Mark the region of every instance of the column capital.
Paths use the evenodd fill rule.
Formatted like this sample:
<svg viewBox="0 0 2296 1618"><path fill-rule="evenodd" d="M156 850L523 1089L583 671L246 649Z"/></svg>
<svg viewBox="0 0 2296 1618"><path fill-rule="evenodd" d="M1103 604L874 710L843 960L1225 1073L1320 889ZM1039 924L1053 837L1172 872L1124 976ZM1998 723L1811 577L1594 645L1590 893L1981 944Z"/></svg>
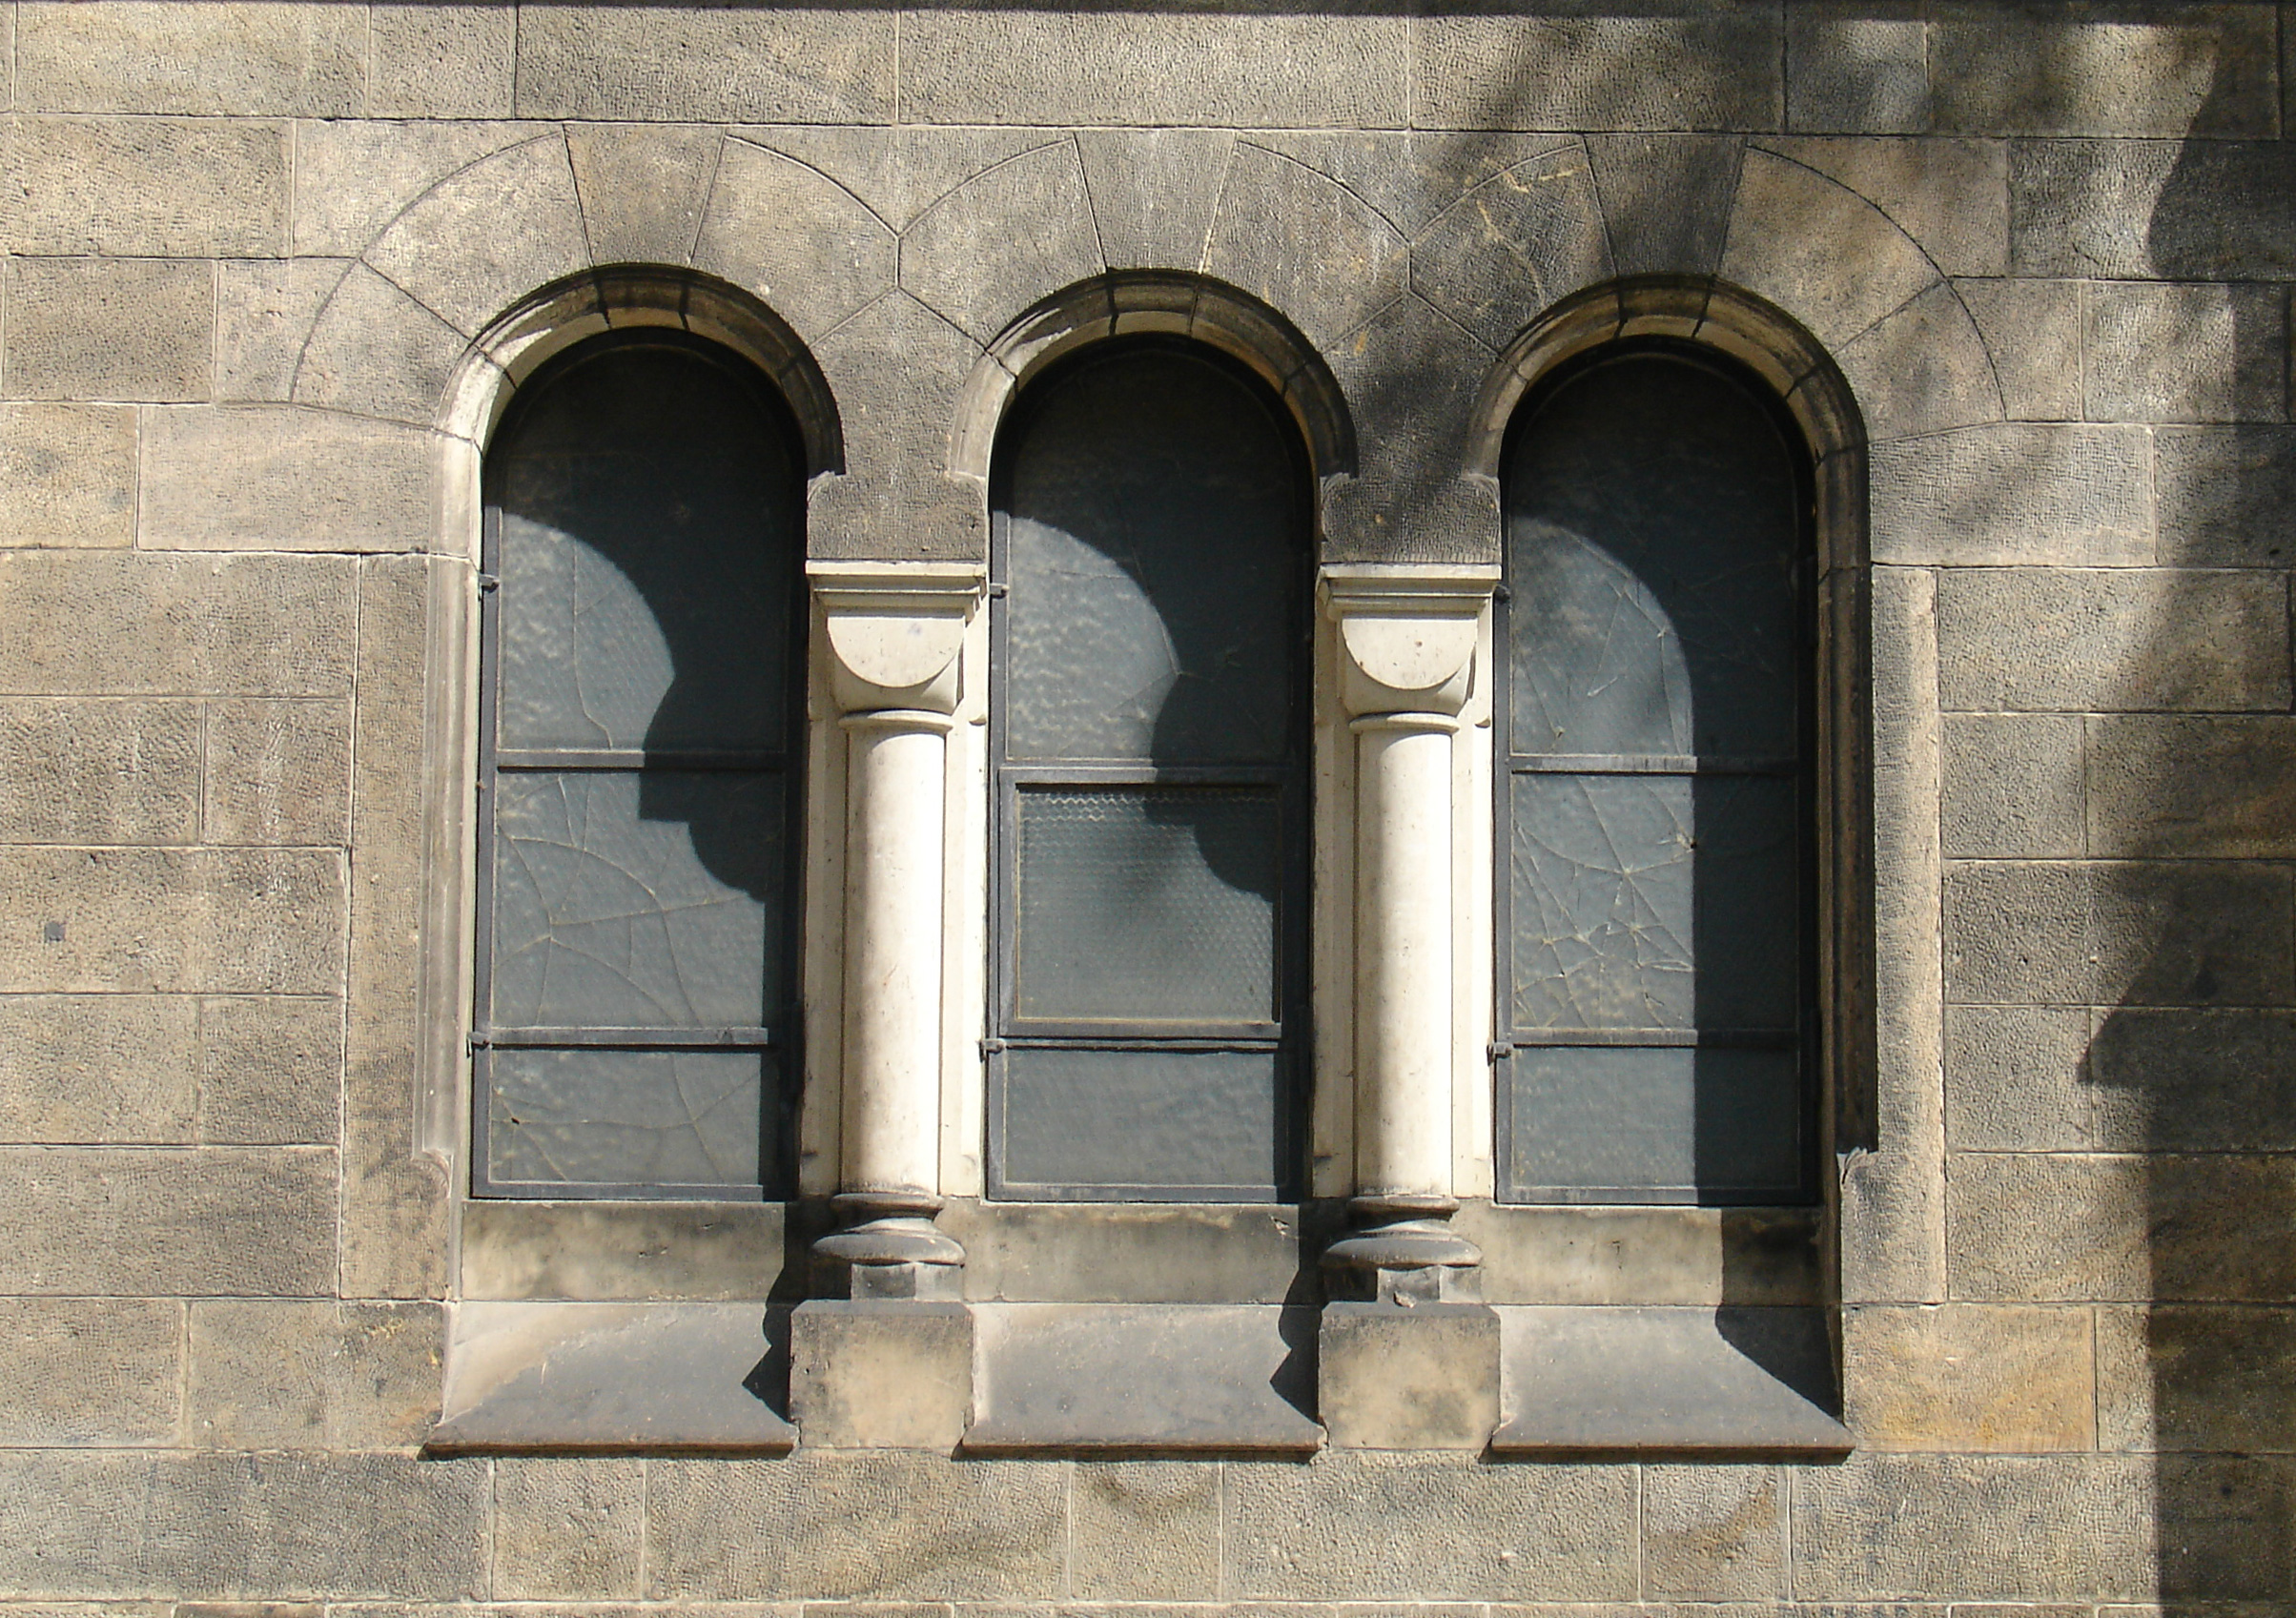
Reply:
<svg viewBox="0 0 2296 1618"><path fill-rule="evenodd" d="M976 563L811 560L806 564L809 582L825 613L832 698L847 712L897 708L950 714L958 700L958 657L968 625L983 599L986 575Z"/></svg>
<svg viewBox="0 0 2296 1618"><path fill-rule="evenodd" d="M1324 566L1318 584L1324 610L1339 626L1342 700L1351 716L1417 712L1456 715L1467 696L1481 618L1500 580L1497 564L1343 563Z"/></svg>

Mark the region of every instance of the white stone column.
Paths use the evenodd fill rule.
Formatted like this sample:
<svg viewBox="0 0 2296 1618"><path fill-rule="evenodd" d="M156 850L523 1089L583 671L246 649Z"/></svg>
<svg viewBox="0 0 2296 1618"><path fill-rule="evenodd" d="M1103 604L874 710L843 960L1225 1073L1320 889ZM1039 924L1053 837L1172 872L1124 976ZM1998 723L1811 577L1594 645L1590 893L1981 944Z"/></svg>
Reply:
<svg viewBox="0 0 2296 1618"><path fill-rule="evenodd" d="M1341 692L1357 748L1354 1044L1356 1095L1355 1229L1324 1255L1335 1296L1432 1301L1472 1298L1480 1252L1445 1222L1458 1206L1453 1187L1454 973L1487 969L1487 962L1454 962L1454 739L1472 678L1480 623L1497 581L1496 567L1367 564L1326 568L1321 584L1325 608L1338 626Z"/></svg>
<svg viewBox="0 0 2296 1618"><path fill-rule="evenodd" d="M838 1210L845 1224L814 1245L837 1290L850 1298L957 1298L963 1249L932 1222L941 1204L939 1178L943 861L948 739L958 696L962 643L984 584L977 566L940 563L813 562L808 572L825 616L832 696L847 741L842 1074Z"/></svg>

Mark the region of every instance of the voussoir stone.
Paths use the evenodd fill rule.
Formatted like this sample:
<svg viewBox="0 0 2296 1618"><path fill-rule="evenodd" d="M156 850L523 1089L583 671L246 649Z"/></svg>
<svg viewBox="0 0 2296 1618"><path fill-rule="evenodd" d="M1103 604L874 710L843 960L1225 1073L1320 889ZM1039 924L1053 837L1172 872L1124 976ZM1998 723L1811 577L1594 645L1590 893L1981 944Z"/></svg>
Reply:
<svg viewBox="0 0 2296 1618"><path fill-rule="evenodd" d="M508 148L441 179L403 213L363 253L367 262L460 331L473 335L513 304L542 287L588 266L590 259L564 138L553 133Z"/></svg>
<svg viewBox="0 0 2296 1618"><path fill-rule="evenodd" d="M1206 253L1205 271L1258 297L1297 324L1312 342L1328 349L1403 294L1408 277L1408 251L1403 236L1374 210L1323 174L1244 140L1237 145Z"/></svg>
<svg viewBox="0 0 2296 1618"><path fill-rule="evenodd" d="M1104 269L1084 174L1075 143L1062 139L1035 148L974 176L922 214L902 235L900 276L904 290L984 344L1031 304Z"/></svg>
<svg viewBox="0 0 2296 1618"><path fill-rule="evenodd" d="M1587 152L1568 147L1507 170L1473 189L1426 226L1412 243L1411 278L1414 290L1495 350L1505 347L1540 311L1578 289L1607 277L1612 271L1609 245Z"/></svg>
<svg viewBox="0 0 2296 1618"><path fill-rule="evenodd" d="M1756 149L1746 153L1721 267L1722 276L1777 303L1828 345L1843 344L1939 279L1937 268L1908 235L1864 196L1800 163Z"/></svg>
<svg viewBox="0 0 2296 1618"><path fill-rule="evenodd" d="M696 267L716 274L756 295L807 338L818 340L892 285L896 248L892 232L852 194L809 165L746 141L728 140L693 256Z"/></svg>

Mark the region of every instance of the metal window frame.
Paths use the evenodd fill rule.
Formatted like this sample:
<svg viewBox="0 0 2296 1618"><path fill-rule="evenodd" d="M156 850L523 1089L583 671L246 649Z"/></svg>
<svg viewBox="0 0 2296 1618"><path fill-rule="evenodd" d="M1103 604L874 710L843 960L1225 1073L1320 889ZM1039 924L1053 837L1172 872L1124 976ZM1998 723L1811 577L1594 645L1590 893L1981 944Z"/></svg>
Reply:
<svg viewBox="0 0 2296 1618"><path fill-rule="evenodd" d="M800 995L805 808L802 768L810 599L804 581L805 451L793 413L773 383L740 356L708 339L669 328L646 327L593 336L558 354L520 388L491 441L502 445L551 386L569 372L614 351L668 347L700 357L730 376L759 402L761 414L785 440L793 472L789 605L785 634L784 748L777 749L503 749L498 746L501 689L500 460L491 447L484 463L480 598L473 1023L468 1039L471 1082L469 1194L473 1198L509 1200L778 1201L796 1194L797 1103L802 1083ZM503 776L533 772L634 774L721 771L780 778L785 829L780 1004L763 1027L646 1028L497 1026L491 1019L498 785ZM776 1120L774 1157L761 1152L758 1184L504 1179L489 1174L492 1053L512 1050L607 1050L662 1054L769 1052L778 1058L778 1084L769 1066L760 1116Z"/></svg>

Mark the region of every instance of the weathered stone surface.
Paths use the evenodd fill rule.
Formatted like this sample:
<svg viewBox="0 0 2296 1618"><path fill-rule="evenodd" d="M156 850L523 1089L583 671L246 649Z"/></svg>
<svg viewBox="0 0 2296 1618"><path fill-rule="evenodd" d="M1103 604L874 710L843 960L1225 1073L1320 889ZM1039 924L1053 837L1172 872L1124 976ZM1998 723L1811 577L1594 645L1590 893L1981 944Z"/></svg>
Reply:
<svg viewBox="0 0 2296 1618"><path fill-rule="evenodd" d="M1360 1451L1326 1455L1307 1466L1232 1463L1228 1469L1225 1535L1229 1595L1248 1600L1430 1601L1623 1599L1634 1594L1634 1488L1627 1470L1528 1464L1488 1466L1467 1457L1400 1456Z"/></svg>
<svg viewBox="0 0 2296 1618"><path fill-rule="evenodd" d="M2279 141L2019 141L2009 148L2013 273L2022 276L2054 275L2077 277L2224 279L2276 278L2296 275L2296 219L2278 202L2296 186L2296 152Z"/></svg>
<svg viewBox="0 0 2296 1618"><path fill-rule="evenodd" d="M2265 135L2278 133L2271 14L2260 7L2237 4L2155 5L2116 12L2081 8L2016 10L1966 0L1949 0L1931 9L1929 49L1937 129L1981 134L2093 134L2161 137Z"/></svg>
<svg viewBox="0 0 2296 1618"><path fill-rule="evenodd" d="M1798 131L1917 134L1929 128L1932 113L1925 10L1918 0L1813 0L1788 10L1786 20L1787 127Z"/></svg>
<svg viewBox="0 0 2296 1618"><path fill-rule="evenodd" d="M804 1449L771 1467L703 1460L649 1463L646 1560L648 1600L890 1600L1051 1601L1059 1588L1064 1533L1062 1469L1028 1463L959 1463L913 1452L844 1454ZM757 1533L758 1524L776 1525L770 1536Z"/></svg>
<svg viewBox="0 0 2296 1618"><path fill-rule="evenodd" d="M2081 288L2077 282L1996 279L1966 279L1954 282L1955 290L1974 318L1989 351L2006 416L2013 420L2078 420L2081 414L2080 354L2082 332Z"/></svg>
<svg viewBox="0 0 2296 1618"><path fill-rule="evenodd" d="M185 1058L195 1043L195 1003L187 997L103 993L83 996L16 995L0 996L0 1138L11 1142L163 1144L193 1140L197 1096L195 1071Z"/></svg>
<svg viewBox="0 0 2296 1618"><path fill-rule="evenodd" d="M552 134L510 147L444 177L396 218L363 254L367 262L460 331L472 335L530 292L587 266L590 260L564 139ZM582 10L573 15L608 14Z"/></svg>
<svg viewBox="0 0 2296 1618"><path fill-rule="evenodd" d="M2290 892L2282 869L2229 862L2036 863L1987 861L1948 866L1944 893L1946 996L1955 1002L2163 1005L2286 1004L2290 996Z"/></svg>
<svg viewBox="0 0 2296 1618"><path fill-rule="evenodd" d="M899 113L904 120L951 124L1397 128L1404 124L1408 103L1406 20L1368 10L1309 15L1259 12L1173 13L1125 9L1077 13L923 11L903 18Z"/></svg>
<svg viewBox="0 0 2296 1618"><path fill-rule="evenodd" d="M1687 1306L1816 1304L1821 1295L1816 1228L1807 1210L1567 1206L1513 1207L1469 1202L1454 1218L1455 1227L1485 1250L1485 1300L1496 1305L1683 1305Z"/></svg>
<svg viewBox="0 0 2296 1618"><path fill-rule="evenodd" d="M495 1464L492 1594L505 1600L633 1600L641 1594L644 1504L642 1464L634 1459L503 1458Z"/></svg>
<svg viewBox="0 0 2296 1618"><path fill-rule="evenodd" d="M2099 1093L2086 1065L2093 1017L2086 1008L2019 1006L1953 1006L1945 1014L1946 1118L1949 1143L1955 1151L2077 1152L2139 1142L2111 1139L2100 1126Z"/></svg>
<svg viewBox="0 0 2296 1618"><path fill-rule="evenodd" d="M2280 1453L2296 1449L2296 1312L2284 1307L2166 1304L2151 1307L2097 1309L2099 1432L2100 1446L2116 1449Z"/></svg>
<svg viewBox="0 0 2296 1618"><path fill-rule="evenodd" d="M2286 709L2290 702L2285 583L2278 577L2238 572L2000 569L1948 572L1938 588L1941 703L1950 710Z"/></svg>
<svg viewBox="0 0 2296 1618"><path fill-rule="evenodd" d="M2017 857L2023 858L2079 857L2083 851L2083 721L2073 715L2008 714L1956 714L1943 720L1942 847L1948 858Z"/></svg>
<svg viewBox="0 0 2296 1618"><path fill-rule="evenodd" d="M845 1449L897 1448L951 1453L965 1435L975 1407L975 1329L971 1311L960 1302L815 1299L798 1306L790 1321L790 1412L808 1445Z"/></svg>
<svg viewBox="0 0 2296 1618"><path fill-rule="evenodd" d="M2141 565L2154 560L2150 438L2141 428L2003 424L1973 427L1909 443L1880 443L1872 450L1873 550L1876 562L1978 566L2048 563L2065 565Z"/></svg>
<svg viewBox="0 0 2296 1618"><path fill-rule="evenodd" d="M2291 1551L2286 1526L2296 1505L2287 1464L2277 1457L2199 1456L2169 1454L2155 1461L2158 1586L2164 1596L2189 1598L2195 1605L2173 1607L2169 1610L2194 1610L2199 1602L2216 1599L2283 1605L2290 1587Z"/></svg>
<svg viewBox="0 0 2296 1618"><path fill-rule="evenodd" d="M185 550L259 549L315 551L411 550L427 545L437 523L436 444L428 432L307 407L246 405L226 407L181 407L147 413L139 542L148 548Z"/></svg>
<svg viewBox="0 0 2296 1618"><path fill-rule="evenodd" d="M0 545L99 547L133 544L135 514L137 422L133 409L119 406L31 403L0 405Z"/></svg>
<svg viewBox="0 0 2296 1618"><path fill-rule="evenodd" d="M282 123L235 119L23 117L0 119L0 193L11 200L0 215L0 247L13 254L158 256L260 256L279 253L284 246L289 193L288 127Z"/></svg>
<svg viewBox="0 0 2296 1618"><path fill-rule="evenodd" d="M1425 129L1515 130L1759 129L1775 127L1783 113L1782 48L1776 13L1654 6L1628 15L1601 15L1601 9L1531 16L1436 14L1421 20L1411 34L1412 126Z"/></svg>
<svg viewBox="0 0 2296 1618"><path fill-rule="evenodd" d="M1195 1602L1216 1598L1220 1592L1220 1493L1218 1469L1200 1464L1119 1462L1078 1467L1070 1503L1069 1584L1080 1600Z"/></svg>
<svg viewBox="0 0 2296 1618"><path fill-rule="evenodd" d="M893 113L894 15L891 10L824 9L790 10L700 7L625 9L583 7L522 11L518 34L518 114L524 117L646 121L881 123Z"/></svg>
<svg viewBox="0 0 2296 1618"><path fill-rule="evenodd" d="M1250 292L1291 319L1318 346L1329 349L1403 294L1410 270L1405 241L1386 220L1329 177L1249 142L1238 142L1204 259L1207 273Z"/></svg>
<svg viewBox="0 0 2296 1618"><path fill-rule="evenodd" d="M369 7L369 72L364 110L372 116L420 118L479 118L509 116L512 107L515 66L516 10L510 4L377 4Z"/></svg>
<svg viewBox="0 0 2296 1618"><path fill-rule="evenodd" d="M337 258L226 260L216 265L216 326L213 397L223 401L283 401L291 396L296 371L314 322L349 265Z"/></svg>
<svg viewBox="0 0 2296 1618"><path fill-rule="evenodd" d="M885 224L896 231L905 229L921 212L988 169L1045 144L1052 137L1043 130L1021 128L944 128L929 126L814 128L784 125L743 129L740 136L798 160L847 189Z"/></svg>
<svg viewBox="0 0 2296 1618"><path fill-rule="evenodd" d="M343 116L357 113L362 101L368 44L364 15L344 8L204 0L118 3L96 7L39 0L20 6L16 46L16 104L22 111L152 114Z"/></svg>
<svg viewBox="0 0 2296 1618"><path fill-rule="evenodd" d="M1867 433L1876 442L1930 435L2001 419L2003 410L1991 356L1973 319L1950 285L1939 281L1840 348L1835 357L1846 379L1865 405Z"/></svg>
<svg viewBox="0 0 2296 1618"><path fill-rule="evenodd" d="M1862 1455L1836 1466L1797 1473L1792 1509L1795 1592L1804 1601L1917 1599L1968 1589L2019 1600L2129 1596L2152 1591L2153 1547L2148 1474L2131 1462L2110 1458Z"/></svg>
<svg viewBox="0 0 2296 1618"><path fill-rule="evenodd" d="M1862 195L1907 233L1946 276L1999 276L2008 269L2009 228L2006 148L2001 143L1975 140L1836 138L1779 140L1764 140L1764 147L1824 174Z"/></svg>
<svg viewBox="0 0 2296 1618"><path fill-rule="evenodd" d="M198 1002L198 1137L203 1143L247 1145L332 1144L339 1134L342 1022L340 1003L332 997L207 997Z"/></svg>
<svg viewBox="0 0 2296 1618"><path fill-rule="evenodd" d="M1758 150L1749 150L1744 160L1720 274L1725 277L1779 304L1829 346L1845 343L1938 279L1936 266L1906 233L1856 192L1796 162Z"/></svg>
<svg viewBox="0 0 2296 1618"><path fill-rule="evenodd" d="M2083 347L2084 408L2090 419L2156 421L2230 421L2285 420L2286 407L2284 382L2288 342L2281 289L2257 286L2103 284L2087 288Z"/></svg>
<svg viewBox="0 0 2296 1618"><path fill-rule="evenodd" d="M2156 435L2161 561L2191 565L2284 566L2296 555L2296 428L2258 426L2219 429L2167 429Z"/></svg>
<svg viewBox="0 0 2296 1618"><path fill-rule="evenodd" d="M168 845L198 842L201 774L198 706L180 702L0 699L0 821L14 843Z"/></svg>
<svg viewBox="0 0 2296 1618"><path fill-rule="evenodd" d="M1641 1518L1641 1583L1644 1595L1691 1601L1757 1601L1781 1599L1788 1591L1785 1530L1786 1475L1775 1467L1654 1465L1644 1469Z"/></svg>
<svg viewBox="0 0 2296 1618"><path fill-rule="evenodd" d="M2087 825L2089 851L2100 856L2149 857L2287 858L2296 851L2296 722L2281 716L2112 715L2089 720Z"/></svg>
<svg viewBox="0 0 2296 1618"><path fill-rule="evenodd" d="M1480 390L1493 361L1489 352L1416 293L1382 310L1369 327L1330 354L1334 374L1354 416L1359 450L1359 478L1326 492L1323 509L1323 561L1496 563L1500 556L1500 518L1495 491L1488 482L1470 485L1465 479Z"/></svg>
<svg viewBox="0 0 2296 1618"><path fill-rule="evenodd" d="M207 707L204 840L215 844L342 846L346 843L351 744L348 708L338 701L236 700L214 703Z"/></svg>
<svg viewBox="0 0 2296 1618"><path fill-rule="evenodd" d="M1424 228L1412 246L1411 281L1415 290L1494 350L1504 348L1541 310L1580 288L1605 278L1612 272L1609 246L1588 154L1572 146L1509 169L1475 189Z"/></svg>
<svg viewBox="0 0 2296 1618"><path fill-rule="evenodd" d="M487 1476L482 1464L424 1462L410 1456L91 1455L21 1449L0 1452L0 1578L13 1590L43 1596L106 1596L123 1589L166 1589L180 1597L243 1600L283 1598L468 1600L483 1594Z"/></svg>
<svg viewBox="0 0 2296 1618"><path fill-rule="evenodd" d="M1075 143L1063 140L1038 147L976 175L921 215L902 235L899 280L906 291L985 345L1030 304L1104 269L1082 168Z"/></svg>
<svg viewBox="0 0 2296 1618"><path fill-rule="evenodd" d="M2296 1151L2296 1019L2283 1012L2147 1010L2123 1007L2101 1016L2090 1046L2087 1080L2094 1112L2094 1144L2109 1150Z"/></svg>
<svg viewBox="0 0 2296 1618"><path fill-rule="evenodd" d="M597 263L685 263L691 258L712 180L719 165L724 137L714 130L686 126L591 124L568 128L567 141L591 254Z"/></svg>
<svg viewBox="0 0 2296 1618"><path fill-rule="evenodd" d="M969 558L987 556L986 508L981 490L946 476L948 427L956 411L958 390L981 354L978 344L912 297L898 292L870 306L820 342L815 355L843 406L848 472L837 483L817 488L809 511L808 554L844 559Z"/></svg>
<svg viewBox="0 0 2296 1618"><path fill-rule="evenodd" d="M295 191L292 236L296 255L358 256L416 198L461 169L543 133L543 126L498 121L309 121L295 126Z"/></svg>
<svg viewBox="0 0 2296 1618"><path fill-rule="evenodd" d="M209 395L215 326L215 271L211 263L170 259L15 258L8 263L7 392L11 398L164 401L204 399Z"/></svg>
<svg viewBox="0 0 2296 1618"><path fill-rule="evenodd" d="M1842 1325L1846 1419L1866 1450L2030 1453L2089 1449L2095 1446L2093 1335L2086 1308L1950 1305L1939 1307L1862 1306L1845 1309Z"/></svg>
<svg viewBox="0 0 2296 1618"><path fill-rule="evenodd" d="M438 420L447 386L468 346L460 333L392 282L363 264L354 264L337 282L304 339L292 379L291 398L306 405L425 426Z"/></svg>
<svg viewBox="0 0 2296 1618"><path fill-rule="evenodd" d="M350 572L343 564L326 560L280 557L200 558L23 554L0 557L0 691L33 694L217 692L327 696L348 690L353 620ZM105 637L82 632L92 622L108 625Z"/></svg>
<svg viewBox="0 0 2296 1618"><path fill-rule="evenodd" d="M1100 245L1109 268L1195 268L1200 261L1235 139L1225 131L1151 130L1147 131L1083 131L1076 137Z"/></svg>
<svg viewBox="0 0 2296 1618"><path fill-rule="evenodd" d="M1743 153L1743 140L1726 136L1669 134L1611 134L1589 136L1588 147L1617 271L1621 274L1712 274L1721 256Z"/></svg>
<svg viewBox="0 0 2296 1618"><path fill-rule="evenodd" d="M107 1446L170 1444L176 1434L183 1305L169 1300L17 1299L0 1300L0 1368L11 1391L0 1407L0 1444L10 1446Z"/></svg>
<svg viewBox="0 0 2296 1618"><path fill-rule="evenodd" d="M694 255L695 265L752 291L807 338L820 339L892 285L896 267L892 234L855 196L809 166L745 141L727 142Z"/></svg>
<svg viewBox="0 0 2296 1618"><path fill-rule="evenodd" d="M2271 1301L2286 1299L2296 1280L2296 1164L2282 1157L2171 1157L1964 1154L1957 1157L1948 1194L1953 1243L1949 1261L1957 1298L2007 1301Z"/></svg>
<svg viewBox="0 0 2296 1618"><path fill-rule="evenodd" d="M314 1296L334 1285L335 1155L309 1149L47 1147L0 1147L0 1190L11 1211L12 1240L0 1256L0 1283L9 1293L77 1296Z"/></svg>
<svg viewBox="0 0 2296 1618"><path fill-rule="evenodd" d="M782 1205L577 1202L539 1204L507 1200L470 1201L461 1213L461 1296L476 1300L646 1300L729 1301L763 1296L774 1287L785 1244Z"/></svg>
<svg viewBox="0 0 2296 1618"><path fill-rule="evenodd" d="M194 1444L227 1449L359 1450L420 1444L435 1418L441 1383L441 1320L437 1305L215 1299L191 1303L187 1423Z"/></svg>
<svg viewBox="0 0 2296 1618"><path fill-rule="evenodd" d="M1479 1303L1429 1303L1407 1309L1391 1303L1333 1301L1323 1305L1317 1346L1317 1407L1336 1448L1385 1451L1484 1450L1500 1420L1500 1322L1495 1311Z"/></svg>

